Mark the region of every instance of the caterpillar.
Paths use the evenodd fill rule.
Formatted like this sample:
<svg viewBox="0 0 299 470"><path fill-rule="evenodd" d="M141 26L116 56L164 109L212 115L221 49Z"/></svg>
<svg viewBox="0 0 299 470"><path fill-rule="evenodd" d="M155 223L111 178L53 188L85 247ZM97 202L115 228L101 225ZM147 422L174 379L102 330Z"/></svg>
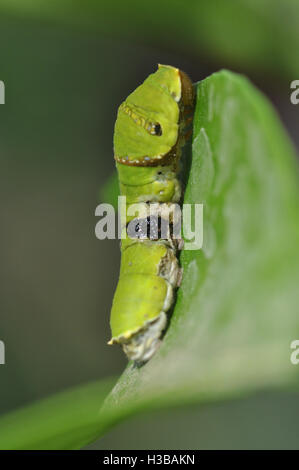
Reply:
<svg viewBox="0 0 299 470"><path fill-rule="evenodd" d="M126 204L143 203L147 211L145 216L135 221L135 230L140 236L129 236L121 240L121 263L119 280L113 300L110 322L112 337L108 344L120 344L129 359L138 364L143 364L151 358L159 346L162 334L167 324L167 313L174 303L174 293L180 282L181 272L177 255L182 243L172 237L171 226L165 239L160 236L162 219L159 210L162 204L180 203L182 196L181 182L179 178L181 150L191 133L190 126L192 122L194 99L192 83L188 76L178 68L159 64L157 71L149 76L119 107L114 132L114 156L118 173L121 196L126 196ZM158 235L154 238L149 236L149 226L153 224L154 215ZM127 216L124 229L130 235L128 230L132 217ZM173 215L170 226L176 222Z"/></svg>

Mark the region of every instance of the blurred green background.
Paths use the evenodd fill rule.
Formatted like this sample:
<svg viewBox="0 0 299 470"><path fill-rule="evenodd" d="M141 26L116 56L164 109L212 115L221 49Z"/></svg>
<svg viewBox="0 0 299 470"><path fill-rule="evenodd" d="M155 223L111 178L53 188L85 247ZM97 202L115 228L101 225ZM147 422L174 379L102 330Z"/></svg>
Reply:
<svg viewBox="0 0 299 470"><path fill-rule="evenodd" d="M0 78L6 85L6 103L0 107L1 185L1 304L0 337L6 348L6 364L0 367L0 413L5 412L73 385L108 376L120 374L127 363L120 349L108 347L110 306L118 277L120 255L117 241L98 241L94 235L95 207L100 201L100 190L114 170L112 143L114 122L118 105L160 63L174 65L186 71L195 82L224 67L246 74L273 102L293 140L298 147L299 108L290 103L290 81L299 78L298 48L299 36L299 6L297 1L276 2L162 1L148 4L131 0L127 2L53 2L46 7L43 2L0 2ZM299 416L296 397L291 394L270 394L224 404L154 414L123 424L90 448L174 448L299 447L296 426Z"/></svg>

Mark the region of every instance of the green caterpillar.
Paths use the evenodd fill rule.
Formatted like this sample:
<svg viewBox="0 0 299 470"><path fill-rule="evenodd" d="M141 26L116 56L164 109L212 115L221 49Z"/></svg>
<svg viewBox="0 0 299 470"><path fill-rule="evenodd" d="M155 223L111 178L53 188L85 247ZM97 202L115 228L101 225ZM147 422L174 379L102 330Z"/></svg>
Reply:
<svg viewBox="0 0 299 470"><path fill-rule="evenodd" d="M171 66L159 65L157 71L149 76L119 107L114 134L114 152L119 179L121 195L126 196L126 204L143 203L149 210L154 204L157 210L162 203L180 203L182 194L179 176L181 149L188 137L188 126L192 120L194 99L192 83L185 73ZM158 347L161 335L167 324L167 313L174 301L174 292L180 281L181 272L177 258L177 252L180 246L169 231L166 239L159 238L153 239L148 236L147 227L151 221L149 217L144 217L146 234L142 237L128 237L121 242L121 251L122 255L119 281L114 297L111 314L111 322L112 338L108 344L121 344L128 358L138 363L143 363L150 359ZM125 231L133 217L127 217Z"/></svg>

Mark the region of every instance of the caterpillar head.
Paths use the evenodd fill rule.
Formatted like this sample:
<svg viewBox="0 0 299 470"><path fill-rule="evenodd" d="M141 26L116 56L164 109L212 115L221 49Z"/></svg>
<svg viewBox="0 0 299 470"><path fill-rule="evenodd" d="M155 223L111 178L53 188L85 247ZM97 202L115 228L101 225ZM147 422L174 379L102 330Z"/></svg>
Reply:
<svg viewBox="0 0 299 470"><path fill-rule="evenodd" d="M154 166L161 165L169 156L176 145L179 136L181 120L185 109L193 106L193 94L192 83L185 73L174 67L159 64L157 71L149 76L119 107L115 128L114 139L114 153L116 161L122 164L136 166Z"/></svg>

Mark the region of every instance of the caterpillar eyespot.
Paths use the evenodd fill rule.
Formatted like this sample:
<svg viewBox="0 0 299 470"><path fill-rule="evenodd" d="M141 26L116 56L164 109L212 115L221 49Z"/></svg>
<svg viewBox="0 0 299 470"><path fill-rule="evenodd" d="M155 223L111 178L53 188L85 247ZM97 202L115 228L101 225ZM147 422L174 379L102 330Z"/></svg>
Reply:
<svg viewBox="0 0 299 470"><path fill-rule="evenodd" d="M119 177L121 194L127 197L127 205L143 201L150 210L156 203L158 211L162 203L176 203L181 200L182 195L178 172L181 149L186 140L186 127L190 125L190 111L193 111L194 99L192 83L186 74L175 67L159 64L157 71L149 76L119 107L114 131L114 153ZM128 240L122 240L120 277L113 300L110 323L112 334L109 344L120 344L128 358L141 365L151 358L159 346L162 334L167 325L167 313L173 304L175 291L181 280L181 270L177 257L178 248L183 244L174 238L175 219L171 222L165 237L163 236L163 218L150 216L142 219L126 221Z"/></svg>
<svg viewBox="0 0 299 470"><path fill-rule="evenodd" d="M162 129L160 124L156 124L155 127L154 132L155 130L155 135L160 136L162 135Z"/></svg>

